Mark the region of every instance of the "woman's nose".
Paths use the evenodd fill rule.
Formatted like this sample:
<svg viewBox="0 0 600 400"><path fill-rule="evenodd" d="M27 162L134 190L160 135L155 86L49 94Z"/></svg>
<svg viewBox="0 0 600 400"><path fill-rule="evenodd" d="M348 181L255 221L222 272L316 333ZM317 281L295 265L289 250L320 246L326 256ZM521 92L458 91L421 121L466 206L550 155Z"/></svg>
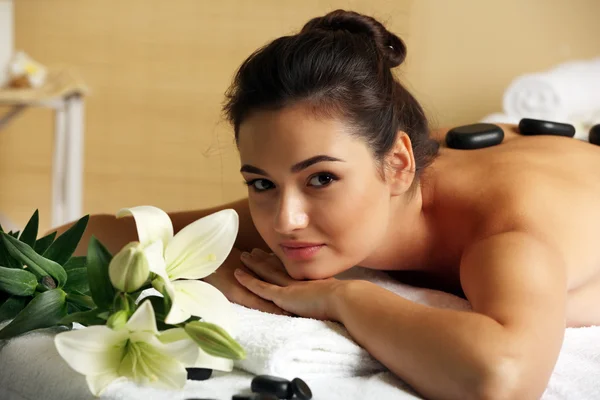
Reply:
<svg viewBox="0 0 600 400"><path fill-rule="evenodd" d="M288 234L294 231L305 228L307 227L309 219L302 200L298 197L284 196L280 199L277 212L275 216L274 229L281 234Z"/></svg>

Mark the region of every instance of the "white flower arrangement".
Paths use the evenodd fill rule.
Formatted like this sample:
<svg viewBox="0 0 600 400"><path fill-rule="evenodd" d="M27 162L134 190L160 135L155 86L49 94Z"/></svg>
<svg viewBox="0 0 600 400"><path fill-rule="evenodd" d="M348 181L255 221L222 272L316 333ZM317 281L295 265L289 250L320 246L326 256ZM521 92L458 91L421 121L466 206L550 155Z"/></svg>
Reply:
<svg viewBox="0 0 600 400"><path fill-rule="evenodd" d="M128 379L140 384L163 388L179 389L184 386L187 376L186 368L206 368L231 372L233 360L245 358L245 350L231 337L235 322L231 305L225 296L213 286L198 280L214 272L225 260L233 247L238 230L238 214L233 210L224 210L195 221L175 235L169 215L156 207L142 206L118 211L117 217L132 216L136 224L139 241L129 243L113 257L97 239L92 237L89 243L87 257L73 257L74 252L87 226L88 216L82 218L56 240L56 232L37 240L38 216L37 210L21 234L0 230L0 323L8 322L0 331L0 340L6 340L33 330L55 326L81 326L55 335L55 344L59 354L75 371L85 375L90 391L97 396L112 382L119 379Z"/></svg>

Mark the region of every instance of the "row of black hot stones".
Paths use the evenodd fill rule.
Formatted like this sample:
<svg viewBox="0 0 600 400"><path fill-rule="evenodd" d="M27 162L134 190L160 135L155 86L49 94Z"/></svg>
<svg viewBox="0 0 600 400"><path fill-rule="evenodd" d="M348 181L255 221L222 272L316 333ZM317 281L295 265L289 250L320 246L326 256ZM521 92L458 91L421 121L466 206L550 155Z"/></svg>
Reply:
<svg viewBox="0 0 600 400"><path fill-rule="evenodd" d="M269 375L258 375L253 378L251 382L251 394L238 394L233 396L231 400L268 400L289 399L296 398L300 400L308 400L312 399L312 393L308 385L301 378L295 378L290 381L286 379ZM188 379L195 380L207 380L212 374L212 369L194 368L187 368ZM185 399L188 400L215 400L213 399Z"/></svg>
<svg viewBox="0 0 600 400"><path fill-rule="evenodd" d="M484 148L500 144L504 138L504 131L498 126L494 124L484 123L478 123L452 128L446 135L445 139L446 143L449 148L466 150ZM522 118L519 123L519 133L526 136L543 135L548 135L570 137L574 137L576 131L574 126L569 124L551 121L540 120L528 118ZM600 145L600 124L591 127L588 138L589 142L596 145Z"/></svg>

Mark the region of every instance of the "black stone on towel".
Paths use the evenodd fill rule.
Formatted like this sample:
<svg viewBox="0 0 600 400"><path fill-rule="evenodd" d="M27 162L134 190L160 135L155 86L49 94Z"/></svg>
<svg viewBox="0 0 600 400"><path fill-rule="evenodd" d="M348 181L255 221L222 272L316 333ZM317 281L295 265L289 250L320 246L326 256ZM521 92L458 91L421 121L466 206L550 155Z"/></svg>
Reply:
<svg viewBox="0 0 600 400"><path fill-rule="evenodd" d="M526 118L522 118L519 123L519 133L523 135L549 135L571 137L575 135L576 131L574 126L569 124L550 121Z"/></svg>
<svg viewBox="0 0 600 400"><path fill-rule="evenodd" d="M252 400L279 400L279 397L274 394L266 393L256 393L252 398Z"/></svg>
<svg viewBox="0 0 600 400"><path fill-rule="evenodd" d="M187 372L187 379L201 381L209 379L211 376L213 371L212 369L200 368L186 368Z"/></svg>
<svg viewBox="0 0 600 400"><path fill-rule="evenodd" d="M600 123L596 125L592 126L589 132L589 136L588 138L590 143L597 145L600 145Z"/></svg>
<svg viewBox="0 0 600 400"><path fill-rule="evenodd" d="M300 378L294 378L291 382L291 387L293 392L299 399L304 400L312 400L312 392L308 385Z"/></svg>
<svg viewBox="0 0 600 400"><path fill-rule="evenodd" d="M291 383L289 380L271 375L258 375L253 378L251 384L251 390L255 393L266 393L276 395L280 399L291 399L295 393L292 390Z"/></svg>

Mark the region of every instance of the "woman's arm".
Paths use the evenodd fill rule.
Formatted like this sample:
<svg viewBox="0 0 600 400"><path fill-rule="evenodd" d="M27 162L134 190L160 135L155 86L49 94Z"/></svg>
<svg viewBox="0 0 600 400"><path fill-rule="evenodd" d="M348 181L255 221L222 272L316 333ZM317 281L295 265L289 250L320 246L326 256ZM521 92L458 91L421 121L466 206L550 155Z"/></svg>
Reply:
<svg viewBox="0 0 600 400"><path fill-rule="evenodd" d="M342 286L332 308L332 316L344 324L352 336L375 357L427 398L438 399L537 399L542 395L555 364L561 345L565 327L566 280L563 266L550 247L523 233L511 232L491 237L472 246L464 255L461 266L461 282L474 312L438 309L416 304L370 283L357 281Z"/></svg>
<svg viewBox="0 0 600 400"><path fill-rule="evenodd" d="M137 240L137 231L132 217L117 218L113 215L104 214L91 215L85 232L76 251L75 255L85 255L89 241L92 235L101 241L113 255L129 242ZM250 215L247 197L230 203L208 209L189 211L174 212L168 213L172 221L175 233L196 220L218 211L230 208L235 209L239 216L239 232L234 246L243 251L258 247L266 250L268 248L256 230ZM56 228L59 235L69 228L72 223Z"/></svg>

